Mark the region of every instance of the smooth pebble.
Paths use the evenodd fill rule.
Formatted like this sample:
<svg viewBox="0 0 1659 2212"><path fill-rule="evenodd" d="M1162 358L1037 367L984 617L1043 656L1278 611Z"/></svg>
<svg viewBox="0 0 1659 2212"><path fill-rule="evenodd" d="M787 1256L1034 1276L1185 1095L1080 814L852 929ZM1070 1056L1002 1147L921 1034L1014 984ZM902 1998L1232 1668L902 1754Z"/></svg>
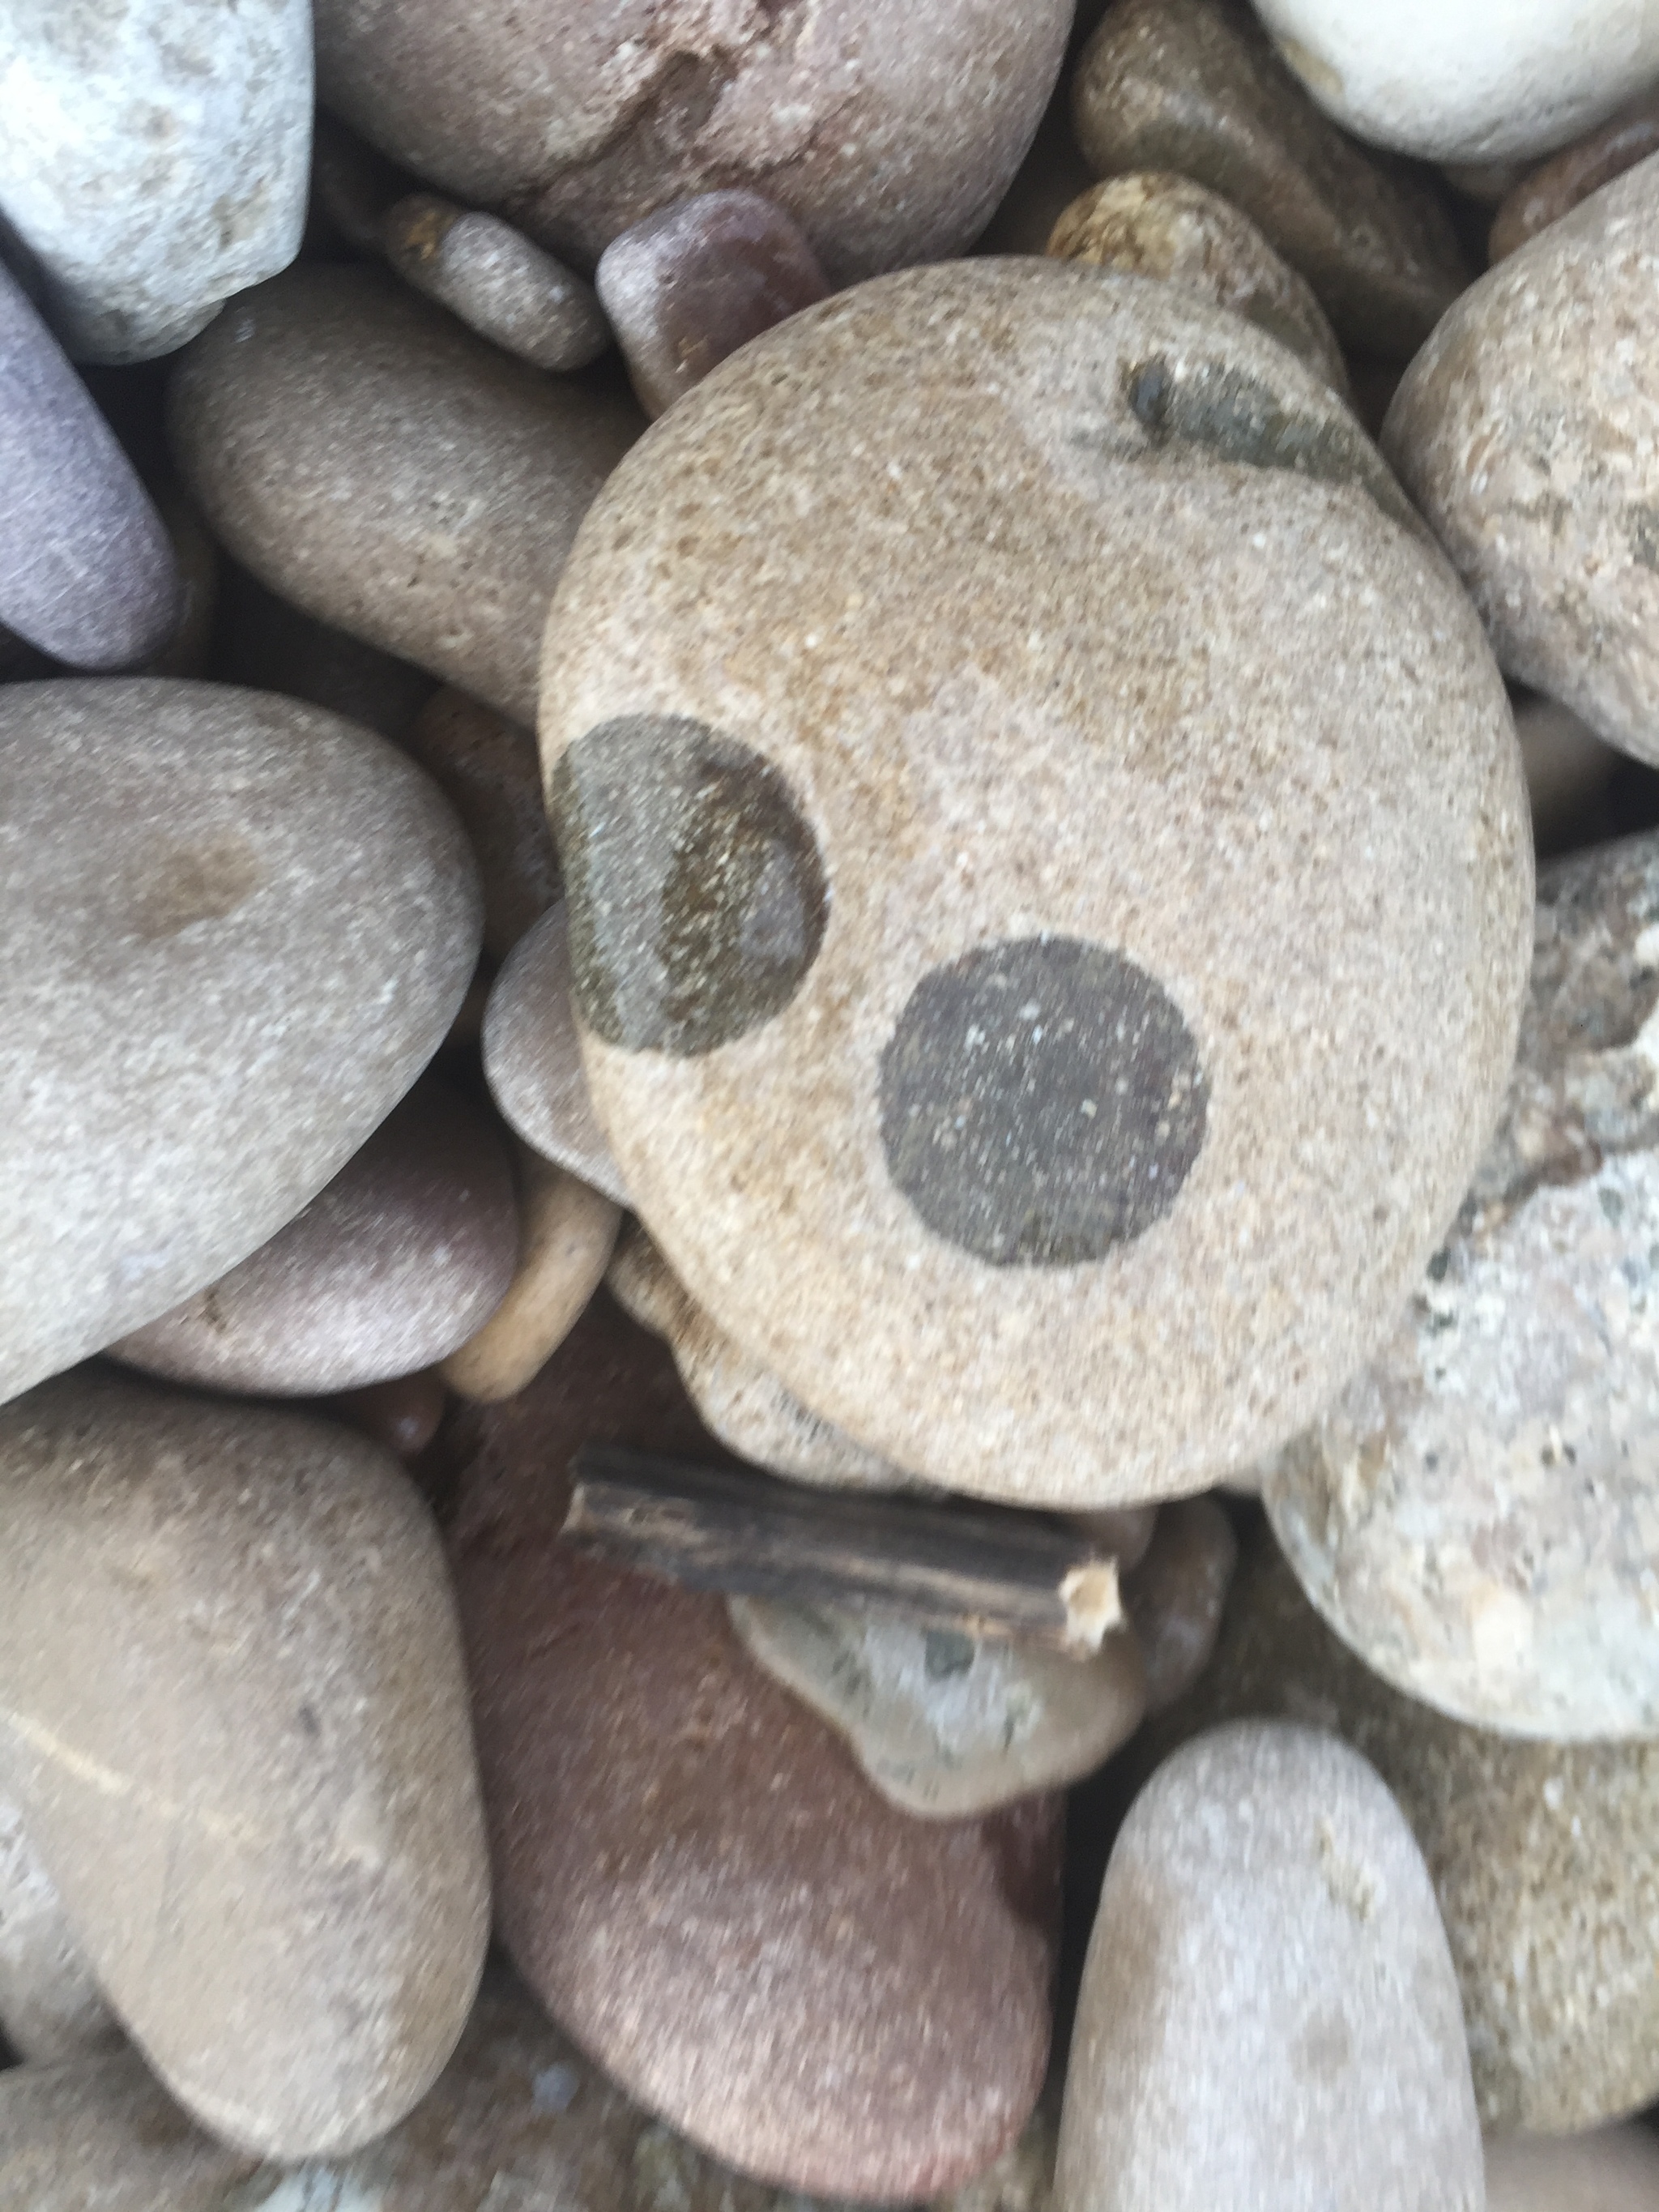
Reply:
<svg viewBox="0 0 1659 2212"><path fill-rule="evenodd" d="M378 235L393 269L418 291L455 314L477 334L540 370L570 372L586 366L610 347L613 338L592 287L496 215L465 209L433 194L419 193L398 199L383 216Z"/></svg>
<svg viewBox="0 0 1659 2212"><path fill-rule="evenodd" d="M505 960L489 992L481 1039L485 1076L499 1111L520 1138L533 1150L623 1206L629 1205L627 1188L592 1108L572 1001L567 911L561 898L526 932Z"/></svg>

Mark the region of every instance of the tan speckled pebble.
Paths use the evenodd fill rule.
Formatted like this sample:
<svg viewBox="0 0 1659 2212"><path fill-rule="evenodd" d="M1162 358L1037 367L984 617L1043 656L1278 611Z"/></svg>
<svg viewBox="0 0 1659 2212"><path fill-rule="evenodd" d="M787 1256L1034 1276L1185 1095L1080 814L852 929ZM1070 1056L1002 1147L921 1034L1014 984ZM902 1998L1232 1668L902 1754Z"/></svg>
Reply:
<svg viewBox="0 0 1659 2212"><path fill-rule="evenodd" d="M595 1105L641 1218L696 1303L812 1412L918 1478L1018 1503L1088 1507L1188 1492L1297 1431L1384 1335L1471 1175L1500 1100L1525 983L1533 885L1524 791L1507 698L1467 599L1352 416L1299 361L1243 321L1176 288L1045 259L1004 259L902 271L810 308L722 363L624 461L590 513L549 618L541 738L566 889L582 1051Z"/></svg>
<svg viewBox="0 0 1659 2212"><path fill-rule="evenodd" d="M381 270L310 264L244 295L179 359L168 386L169 434L180 472L224 545L267 584L311 614L473 692L523 725L534 720L536 656L547 601L586 507L641 426L632 407L509 359Z"/></svg>
<svg viewBox="0 0 1659 2212"><path fill-rule="evenodd" d="M1659 2138L1650 2127L1627 2125L1566 2138L1506 2138L1490 2142L1486 2149L1487 2212L1652 2212L1659 2203Z"/></svg>
<svg viewBox="0 0 1659 2212"><path fill-rule="evenodd" d="M264 2155L292 2159L359 2146L397 2123L424 2094L454 2047L475 1991L489 1929L489 1877L456 1618L428 1510L393 1460L359 1435L306 1417L203 1401L84 1369L46 1384L0 1413L0 1756L34 1846L108 2001L174 2095L216 2136Z"/></svg>
<svg viewBox="0 0 1659 2212"><path fill-rule="evenodd" d="M532 734L459 690L446 685L427 702L400 742L442 787L467 832L478 863L484 902L484 945L494 959L501 960L560 896L560 876L544 807L535 740Z"/></svg>
<svg viewBox="0 0 1659 2212"><path fill-rule="evenodd" d="M572 1006L567 914L561 899L521 938L504 963L489 994L482 1039L484 1073L499 1111L520 1139L538 1152L624 1206L629 1204L627 1188L593 1111Z"/></svg>
<svg viewBox="0 0 1659 2212"><path fill-rule="evenodd" d="M122 2042L120 2029L100 1995L52 1883L27 1835L20 1809L0 1787L0 2036L24 2060L51 2062L110 2048ZM0 2186L0 2203L8 2201Z"/></svg>

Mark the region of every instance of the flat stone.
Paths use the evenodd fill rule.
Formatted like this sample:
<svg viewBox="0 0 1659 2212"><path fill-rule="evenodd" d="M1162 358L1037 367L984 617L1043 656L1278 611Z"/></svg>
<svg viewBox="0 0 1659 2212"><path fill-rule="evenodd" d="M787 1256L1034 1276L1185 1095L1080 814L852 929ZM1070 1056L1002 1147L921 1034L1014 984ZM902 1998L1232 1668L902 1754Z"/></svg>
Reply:
<svg viewBox="0 0 1659 2212"><path fill-rule="evenodd" d="M789 315L825 297L830 289L810 244L796 222L773 202L750 190L724 190L677 201L630 226L611 241L599 260L595 281L599 298L623 350L635 393L648 416L658 416L738 348Z"/></svg>
<svg viewBox="0 0 1659 2212"><path fill-rule="evenodd" d="M353 2148L382 2133L416 2105L451 2054L471 2005L489 1932L489 1885L459 1645L442 1553L427 1508L392 1457L349 1431L310 1419L167 1393L88 1369L46 1384L0 1414L0 1755L33 1844L108 2002L173 2095L213 2133L241 2149L288 2160Z"/></svg>
<svg viewBox="0 0 1659 2212"><path fill-rule="evenodd" d="M837 1734L751 1663L731 1630L723 1601L599 1565L558 1543L571 1453L587 1439L720 1459L679 1389L667 1353L605 1303L596 1302L527 1392L481 1414L477 1446L462 1472L451 1547L466 1633L496 1877L497 1924L514 1961L559 2023L634 2097L708 2151L761 2179L836 2196L910 2201L956 2185L989 2163L1018 2136L1035 2102L1047 2057L1060 1804L1045 1796L974 1822L916 1821L872 1789Z"/></svg>
<svg viewBox="0 0 1659 2212"><path fill-rule="evenodd" d="M1659 1820L1659 1747L1639 1744L1562 1745L1526 1742L1468 1727L1403 1696L1369 1670L1322 1625L1266 1533L1243 1549L1216 1653L1190 1696L1145 1727L1118 1761L1130 1783L1176 1743L1224 1718L1277 1716L1337 1732L1372 1763L1397 1798L1428 1863L1456 1966L1481 2123L1489 2132L1571 2133L1638 2112L1659 2096L1659 1875L1650 1844Z"/></svg>
<svg viewBox="0 0 1659 2212"><path fill-rule="evenodd" d="M1158 1712L1184 1694L1201 1673L1213 1652L1237 1556L1237 1543L1226 1513L1211 1498L1177 1501L1162 1508L1146 1554L1127 1568L1122 1589L1125 1608L1144 1656L1146 1711Z"/></svg>
<svg viewBox="0 0 1659 2212"><path fill-rule="evenodd" d="M1659 268L1659 156L1650 156L1500 264L1463 295L1406 374L1382 428L1383 447L1465 581L1506 673L1565 702L1607 742L1650 763L1659 762L1659 315L1654 275Z"/></svg>
<svg viewBox="0 0 1659 2212"><path fill-rule="evenodd" d="M1608 115L1632 94L1659 77L1659 20L1642 4L1615 4L1586 10L1574 0L1536 0L1520 14L1508 0L1465 0L1452 9L1420 5L1384 24L1364 0L1255 0L1261 16L1312 98L1341 126L1372 143L1431 161L1470 163L1534 156L1553 150Z"/></svg>
<svg viewBox="0 0 1659 2212"><path fill-rule="evenodd" d="M440 688L422 669L323 623L276 595L238 564L225 562L224 611L213 673L219 679L302 700L403 743L422 708Z"/></svg>
<svg viewBox="0 0 1659 2212"><path fill-rule="evenodd" d="M0 474L7 491L0 526L0 614L9 629L55 659L81 667L102 669L130 666L160 649L179 623L182 599L180 580L168 532L118 442L21 288L0 264Z"/></svg>
<svg viewBox="0 0 1659 2212"><path fill-rule="evenodd" d="M121 2029L105 2002L64 1911L58 1892L27 1834L20 1809L0 1786L0 2035L23 2060L46 2063L120 2046Z"/></svg>
<svg viewBox="0 0 1659 2212"><path fill-rule="evenodd" d="M1 1009L9 1049L0 1060L0 1174L10 1195L0 1262L0 1400L166 1312L264 1243L331 1180L407 1089L442 1038L475 962L481 924L477 876L459 826L429 781L385 742L314 708L225 687L149 678L12 684L0 691L0 752L8 799L0 927L8 955Z"/></svg>
<svg viewBox="0 0 1659 2212"><path fill-rule="evenodd" d="M405 196L386 210L379 236L393 269L417 290L454 314L481 337L538 369L572 372L597 358L613 341L592 287L501 218L425 193Z"/></svg>
<svg viewBox="0 0 1659 2212"><path fill-rule="evenodd" d="M1254 223L1227 200L1187 178L1167 172L1140 172L1095 184L1062 210L1044 249L1054 258L1181 284L1241 316L1290 349L1339 394L1346 397L1348 375L1334 334L1310 285L1273 249Z"/></svg>
<svg viewBox="0 0 1659 2212"><path fill-rule="evenodd" d="M505 961L489 993L482 1036L483 1067L492 1096L504 1119L529 1147L624 1206L630 1203L625 1184L592 1108L572 1000L567 912L561 898L525 934Z"/></svg>
<svg viewBox="0 0 1659 2212"><path fill-rule="evenodd" d="M306 214L313 94L312 19L307 0L243 0L229 9L216 0L126 0L112 9L27 4L8 11L0 72L0 206L45 274L46 313L74 358L86 362L135 362L170 352L203 328L228 296L283 269L298 251Z"/></svg>
<svg viewBox="0 0 1659 2212"><path fill-rule="evenodd" d="M714 1322L677 1279L642 1227L634 1222L622 1237L608 1279L613 1295L635 1320L666 1340L686 1390L709 1430L740 1457L787 1478L825 1486L894 1491L915 1486L907 1473L810 1409Z"/></svg>
<svg viewBox="0 0 1659 2212"><path fill-rule="evenodd" d="M1282 346L1176 288L1047 260L975 260L902 272L813 307L734 355L653 428L592 507L550 616L540 736L567 894L582 1054L594 1104L641 1219L697 1304L811 1411L918 1479L1018 1503L1080 1509L1192 1492L1297 1431L1385 1335L1472 1174L1502 1096L1525 985L1533 891L1524 793L1508 702L1466 599L1345 407Z"/></svg>
<svg viewBox="0 0 1659 2212"><path fill-rule="evenodd" d="M226 548L272 589L309 613L475 694L522 725L534 720L537 656L547 602L586 507L639 427L631 407L506 357L386 273L351 266L302 266L242 299L180 359L169 383L169 433L179 471Z"/></svg>
<svg viewBox="0 0 1659 2212"><path fill-rule="evenodd" d="M1585 198L1659 149L1659 93L1646 94L1550 161L1516 180L1498 209L1489 236L1489 258L1495 264L1577 207Z"/></svg>
<svg viewBox="0 0 1659 2212"><path fill-rule="evenodd" d="M1424 1859L1387 1788L1361 1757L1328 1735L1277 1722L1218 1729L1177 1750L1143 1789L1115 1840L1089 1948L1066 2086L1054 2192L1057 2212L1205 2212L1218 2205L1275 2207L1277 2212L1485 2212L1481 2149L1455 1978Z"/></svg>
<svg viewBox="0 0 1659 2212"><path fill-rule="evenodd" d="M1486 2164L1488 2212L1650 2212L1659 2201L1659 2141L1649 2128L1627 2124L1566 2139L1504 2137L1487 2143Z"/></svg>
<svg viewBox="0 0 1659 2212"><path fill-rule="evenodd" d="M1344 343L1401 359L1410 357L1470 278L1449 217L1429 182L1388 165L1354 143L1322 117L1278 56L1244 0L1118 0L1084 50L1073 82L1073 118L1085 159L1101 177L1145 170L1176 171L1230 199L1311 286Z"/></svg>
<svg viewBox="0 0 1659 2212"><path fill-rule="evenodd" d="M709 9L705 0L625 0L598 15L586 0L543 0L477 21L444 0L403 0L391 13L373 0L320 0L315 10L319 89L326 104L392 159L468 204L492 208L586 271L616 234L670 201L714 188L754 185L799 222L837 287L881 270L957 255L978 234L1021 161L1058 75L1072 19L1072 0L1036 0L1017 9L988 8L976 0L939 0L928 9L926 36L881 0L846 0L830 15L794 0L776 6Z"/></svg>
<svg viewBox="0 0 1659 2212"><path fill-rule="evenodd" d="M988 1640L922 1626L901 1616L738 1597L727 1601L731 1622L750 1657L842 1733L865 1773L885 1798L908 1813L928 1819L955 1819L990 1811L1035 1791L1062 1788L1098 1767L1138 1728L1146 1706L1146 1669L1135 1635L1115 1632L1085 1662L1031 1645Z"/></svg>
<svg viewBox="0 0 1659 2212"><path fill-rule="evenodd" d="M465 1397L484 1402L511 1397L527 1386L566 1336L605 1277L622 1216L617 1204L523 1146L517 1158L521 1240L516 1271L503 1298L481 1328L442 1362L442 1380Z"/></svg>
<svg viewBox="0 0 1659 2212"><path fill-rule="evenodd" d="M106 1348L114 1359L155 1375L228 1391L292 1396L335 1393L406 1375L435 1363L465 1342L499 1306L514 1277L520 1224L507 1157L492 1118L430 1079L416 1085L319 1195L265 1244L210 1286Z"/></svg>
<svg viewBox="0 0 1659 2212"><path fill-rule="evenodd" d="M403 738L404 748L434 778L462 820L477 859L484 899L484 945L493 958L501 961L560 895L560 875L545 811L534 734L460 691L446 685L426 702Z"/></svg>

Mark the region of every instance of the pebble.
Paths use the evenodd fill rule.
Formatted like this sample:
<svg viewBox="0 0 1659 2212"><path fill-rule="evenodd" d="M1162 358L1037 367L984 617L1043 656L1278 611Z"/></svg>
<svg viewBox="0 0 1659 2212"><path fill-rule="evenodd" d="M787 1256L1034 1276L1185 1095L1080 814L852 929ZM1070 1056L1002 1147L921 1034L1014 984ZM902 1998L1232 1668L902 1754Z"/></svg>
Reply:
<svg viewBox="0 0 1659 2212"><path fill-rule="evenodd" d="M154 1375L228 1391L294 1396L340 1392L402 1376L434 1364L466 1342L500 1305L514 1278L520 1227L508 1160L492 1116L429 1079L417 1085L318 1196L267 1243L215 1283L107 1348L112 1358Z"/></svg>
<svg viewBox="0 0 1659 2212"><path fill-rule="evenodd" d="M116 438L21 288L0 264L0 478L6 486L0 513L0 614L8 628L57 659L82 668L112 669L132 665L161 649L178 625L182 608L182 586L168 532Z"/></svg>
<svg viewBox="0 0 1659 2212"><path fill-rule="evenodd" d="M1659 1880L1651 1841L1659 1822L1659 1746L1534 1744L1470 1728L1400 1694L1360 1663L1321 1622L1267 1534L1243 1549L1215 1656L1191 1695L1143 1729L1118 1765L1146 1772L1169 1747L1218 1721L1246 1716L1279 1717L1338 1733L1372 1763L1399 1801L1431 1874L1458 1974L1480 2120L1489 2133L1571 2133L1629 2115L1659 2097Z"/></svg>
<svg viewBox="0 0 1659 2212"><path fill-rule="evenodd" d="M392 1459L351 1431L301 1415L219 1404L83 1370L44 1385L0 1414L0 1752L30 1837L107 2000L170 2090L211 2131L238 2148L286 2160L346 2150L374 2139L414 2107L448 2057L471 2008L489 1930L489 1879L456 1623L441 1548L426 1509Z"/></svg>
<svg viewBox="0 0 1659 2212"><path fill-rule="evenodd" d="M302 700L403 744L421 709L440 688L426 672L315 619L268 590L245 569L227 562L224 600L214 672L220 679Z"/></svg>
<svg viewBox="0 0 1659 2212"><path fill-rule="evenodd" d="M841 1731L864 1772L889 1802L921 1818L952 1820L988 1812L1033 1792L1061 1788L1097 1768L1139 1727L1146 1703L1146 1668L1135 1636L1116 1632L1086 1662L1027 1644L980 1639L953 1631L924 1627L901 1616L741 1597L727 1601L731 1622L750 1658Z"/></svg>
<svg viewBox="0 0 1659 2212"><path fill-rule="evenodd" d="M1241 0L1118 0L1085 48L1073 80L1074 125L1085 158L1099 177L1145 170L1176 171L1231 200L1312 288L1344 344L1402 360L1413 355L1470 278L1449 217L1430 182L1382 163L1341 134L1309 100Z"/></svg>
<svg viewBox="0 0 1659 2212"><path fill-rule="evenodd" d="M534 720L538 650L547 602L584 511L638 427L629 407L506 357L386 273L357 267L301 266L244 297L182 356L169 382L169 433L179 471L222 544L272 589L318 618L461 686L525 726Z"/></svg>
<svg viewBox="0 0 1659 2212"><path fill-rule="evenodd" d="M1639 0L1618 0L1587 9L1579 0L1534 0L1522 10L1508 0L1463 0L1453 8L1419 5L1384 23L1365 0L1256 0L1255 4L1287 63L1326 113L1364 141L1430 161L1474 164L1549 153L1608 115L1635 91L1659 77L1659 18Z"/></svg>
<svg viewBox="0 0 1659 2212"><path fill-rule="evenodd" d="M1490 235L1489 258L1494 264L1507 258L1539 233L1571 211L1586 198L1659 149L1659 94L1647 94L1546 164L1517 179L1498 209Z"/></svg>
<svg viewBox="0 0 1659 2212"><path fill-rule="evenodd" d="M1506 1079L1525 981L1533 887L1524 794L1509 704L1471 611L1350 415L1285 348L1178 289L1043 259L908 270L823 303L751 343L657 424L592 509L550 617L541 730L590 1089L631 1197L672 1268L718 1324L812 1411L917 1478L1015 1503L1085 1508L1189 1492L1297 1432L1385 1334L1473 1170Z"/></svg>
<svg viewBox="0 0 1659 2212"><path fill-rule="evenodd" d="M1290 349L1340 396L1347 395L1347 373L1334 334L1310 287L1272 247L1255 224L1228 201L1190 179L1170 173L1143 172L1109 179L1092 186L1062 211L1045 248L1053 257L1180 284L1243 318Z"/></svg>
<svg viewBox="0 0 1659 2212"><path fill-rule="evenodd" d="M429 1369L379 1382L330 1399L321 1410L343 1419L406 1462L416 1460L436 1435L446 1408L446 1394L441 1378Z"/></svg>
<svg viewBox="0 0 1659 2212"><path fill-rule="evenodd" d="M568 1333L605 1278L622 1217L617 1203L522 1146L517 1157L522 1242L511 1286L482 1328L443 1360L442 1380L465 1397L487 1402L513 1396L528 1385Z"/></svg>
<svg viewBox="0 0 1659 2212"><path fill-rule="evenodd" d="M1659 2141L1649 2129L1631 2124L1563 2139L1515 2137L1493 2141L1487 2145L1486 2164L1487 2212L1651 2212L1659 2203Z"/></svg>
<svg viewBox="0 0 1659 2212"><path fill-rule="evenodd" d="M1463 578L1507 674L1565 702L1609 744L1659 763L1659 156L1649 157L1498 265L1462 297L1406 374L1383 428L1382 446Z"/></svg>
<svg viewBox="0 0 1659 2212"><path fill-rule="evenodd" d="M567 911L561 898L526 933L506 959L489 993L482 1037L483 1069L492 1096L504 1119L527 1146L625 1207L630 1203L625 1183L592 1109L572 1002Z"/></svg>
<svg viewBox="0 0 1659 2212"><path fill-rule="evenodd" d="M668 202L715 187L758 185L799 222L836 286L891 267L957 255L980 233L1024 155L1059 71L1072 18L1072 0L1031 0L1016 10L984 6L981 0L934 0L923 35L885 0L846 0L834 10L716 6L693 0L595 14L587 0L550 0L474 21L444 0L404 0L392 14L364 0L318 0L316 16L319 93L327 106L394 160L471 204L501 209L529 235L587 270L615 235Z"/></svg>
<svg viewBox="0 0 1659 2212"><path fill-rule="evenodd" d="M611 240L599 261L595 279L598 294L626 358L634 390L647 414L657 417L738 347L791 314L825 297L830 287L811 247L795 221L773 203L752 190L724 190L679 200L646 216Z"/></svg>
<svg viewBox="0 0 1659 2212"><path fill-rule="evenodd" d="M560 895L559 871L546 817L534 735L459 690L446 685L428 700L402 739L404 748L434 778L465 827L478 864L484 899L484 946L492 957L501 961Z"/></svg>
<svg viewBox="0 0 1659 2212"><path fill-rule="evenodd" d="M1014 2141L1034 2105L1046 2063L1058 1869L1060 1802L1042 1796L978 1821L920 1821L899 1813L871 1788L836 1732L747 1660L719 1600L608 1567L557 1545L570 1454L588 1439L716 1459L663 1350L607 1304L595 1302L528 1392L484 1413L450 1537L473 1680L477 1732L494 1848L498 1925L510 1956L556 2021L625 2090L703 2148L756 2178L842 2197L911 2201L967 2180Z"/></svg>
<svg viewBox="0 0 1659 2212"><path fill-rule="evenodd" d="M477 334L540 370L569 372L584 367L606 350L613 339L592 287L497 216L465 209L434 195L419 192L398 199L383 217L379 237L394 270L421 293L455 314Z"/></svg>
<svg viewBox="0 0 1659 2212"><path fill-rule="evenodd" d="M1201 1736L1170 1757L1139 1795L1115 1841L1089 1948L1066 2084L1054 2192L1057 2212L1209 2212L1218 2204L1297 2212L1485 2212L1481 2150L1455 1978L1424 1859L1387 1788L1364 1759L1328 1735L1279 1723L1245 1722Z"/></svg>
<svg viewBox="0 0 1659 2212"><path fill-rule="evenodd" d="M323 1188L384 1118L441 1042L475 963L480 928L477 876L460 829L429 781L381 740L321 712L265 695L179 681L105 678L0 689L0 753L7 795L0 926L8 958L0 1008L10 1050L0 1059L0 1178L10 1196L0 1258L0 1400L167 1311L264 1243Z"/></svg>
<svg viewBox="0 0 1659 2212"><path fill-rule="evenodd" d="M18 1805L0 1788L0 2034L21 2059L47 2063L117 2046L123 2041L119 2027L106 2005L64 1913L58 1893L29 1840Z"/></svg>
<svg viewBox="0 0 1659 2212"><path fill-rule="evenodd" d="M1540 859L1602 841L1611 834L1610 786L1622 756L1604 743L1570 709L1538 694L1517 701L1515 714L1533 821L1534 846Z"/></svg>
<svg viewBox="0 0 1659 2212"><path fill-rule="evenodd" d="M94 362L139 362L177 349L216 315L226 297L283 269L298 251L306 214L313 96L312 10L306 0L123 0L114 8L29 6L8 11L0 60L0 207L45 273L47 315L74 358Z"/></svg>
<svg viewBox="0 0 1659 2212"><path fill-rule="evenodd" d="M1122 1590L1124 1607L1144 1656L1146 1711L1160 1711L1186 1692L1212 1656L1237 1556L1237 1542L1226 1512L1211 1498L1173 1502L1160 1510L1147 1552L1138 1562L1120 1561L1125 1570Z"/></svg>

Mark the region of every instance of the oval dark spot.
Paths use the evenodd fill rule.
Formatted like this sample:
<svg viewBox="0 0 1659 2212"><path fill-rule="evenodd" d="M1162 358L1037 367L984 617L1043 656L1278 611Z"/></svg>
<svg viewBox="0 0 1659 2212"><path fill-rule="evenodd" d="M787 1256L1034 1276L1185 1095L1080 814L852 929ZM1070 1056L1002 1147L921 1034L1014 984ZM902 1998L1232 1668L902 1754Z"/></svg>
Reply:
<svg viewBox="0 0 1659 2212"><path fill-rule="evenodd" d="M818 953L827 919L828 890L817 843L779 771L755 750L690 718L632 714L595 726L569 746L554 769L550 804L568 902L570 954L577 1003L586 1026L612 1045L692 1056L714 1050L773 1018L791 1001Z"/></svg>
<svg viewBox="0 0 1659 2212"><path fill-rule="evenodd" d="M1167 1214L1204 1145L1208 1087L1193 1038L1176 1003L1151 975L1121 954L1075 939L1037 937L981 947L924 975L909 999L881 1058L880 1127L890 1176L931 1230L990 1265L1067 1266L1097 1261Z"/></svg>

